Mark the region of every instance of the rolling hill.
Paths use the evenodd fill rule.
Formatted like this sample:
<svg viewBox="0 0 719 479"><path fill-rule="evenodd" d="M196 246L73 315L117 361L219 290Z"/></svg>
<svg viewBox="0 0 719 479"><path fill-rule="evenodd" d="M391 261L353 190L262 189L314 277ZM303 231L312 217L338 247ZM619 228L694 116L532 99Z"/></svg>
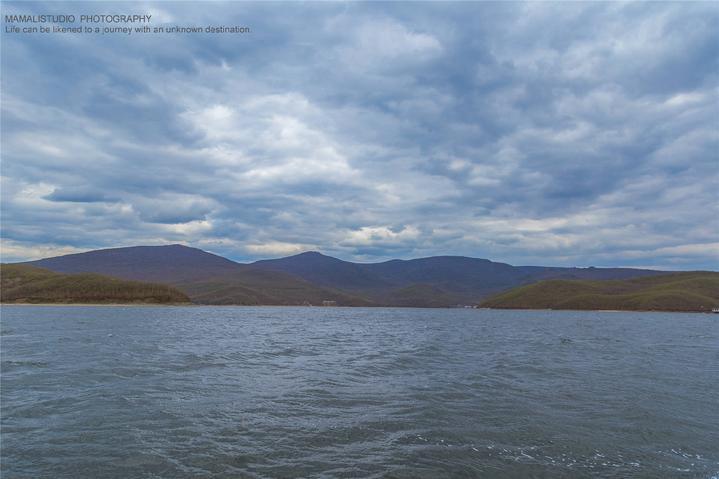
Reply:
<svg viewBox="0 0 719 479"><path fill-rule="evenodd" d="M80 274L62 274L43 269L25 265L0 265L0 301L4 303L128 303L161 304L190 303L190 299L184 294L172 287L166 285L124 280L95 274L84 273Z"/></svg>
<svg viewBox="0 0 719 479"><path fill-rule="evenodd" d="M377 304L365 298L329 288L320 287L290 275L256 269L249 268L235 274L204 280L175 283L177 288L187 293L194 302L199 304L242 305L320 305L325 301L335 301L338 306L373 306Z"/></svg>
<svg viewBox="0 0 719 479"><path fill-rule="evenodd" d="M482 303L482 307L513 309L559 309L582 310L650 310L673 311L707 311L719 306L719 272L686 272L623 280L590 281L586 280L547 280L526 286L516 288L489 298Z"/></svg>

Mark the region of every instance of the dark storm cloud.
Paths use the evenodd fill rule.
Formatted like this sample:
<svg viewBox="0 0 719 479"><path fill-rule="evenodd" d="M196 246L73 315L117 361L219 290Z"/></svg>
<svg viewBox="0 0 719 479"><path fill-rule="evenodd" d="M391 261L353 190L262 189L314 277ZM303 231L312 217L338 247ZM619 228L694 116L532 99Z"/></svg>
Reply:
<svg viewBox="0 0 719 479"><path fill-rule="evenodd" d="M718 172L719 8L711 3L266 3L6 3L5 13L105 13L114 9L152 12L152 26L241 24L252 28L251 35L180 34L83 36L3 35L3 255L11 260L106 246L183 242L243 260L317 249L349 259L372 260L440 254L463 254L519 263L719 268Z"/></svg>

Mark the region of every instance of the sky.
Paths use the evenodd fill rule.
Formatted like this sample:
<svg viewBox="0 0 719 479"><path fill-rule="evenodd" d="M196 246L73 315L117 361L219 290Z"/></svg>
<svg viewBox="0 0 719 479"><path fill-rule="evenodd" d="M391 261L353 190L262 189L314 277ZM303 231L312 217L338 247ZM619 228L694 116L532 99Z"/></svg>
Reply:
<svg viewBox="0 0 719 479"><path fill-rule="evenodd" d="M203 2L37 3L2 2L3 14L152 14L151 26L239 25L251 28L248 34L163 33L142 35L2 34L2 218L2 261L17 261L110 247L183 243L245 262L315 250L347 260L368 262L439 255L465 255L520 265L649 267L674 270L719 269L719 3L426 3L207 3Z"/></svg>

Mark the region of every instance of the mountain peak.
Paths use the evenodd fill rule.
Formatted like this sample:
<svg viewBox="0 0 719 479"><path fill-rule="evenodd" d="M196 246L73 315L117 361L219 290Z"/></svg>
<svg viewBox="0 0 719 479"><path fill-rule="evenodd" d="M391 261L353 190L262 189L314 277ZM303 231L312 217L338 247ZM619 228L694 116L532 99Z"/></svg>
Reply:
<svg viewBox="0 0 719 479"><path fill-rule="evenodd" d="M277 259L279 260L300 261L304 262L307 261L314 262L319 261L344 262L344 261L334 257L326 255L318 251L306 251L301 253ZM257 263L268 261L277 261L275 260L261 260Z"/></svg>

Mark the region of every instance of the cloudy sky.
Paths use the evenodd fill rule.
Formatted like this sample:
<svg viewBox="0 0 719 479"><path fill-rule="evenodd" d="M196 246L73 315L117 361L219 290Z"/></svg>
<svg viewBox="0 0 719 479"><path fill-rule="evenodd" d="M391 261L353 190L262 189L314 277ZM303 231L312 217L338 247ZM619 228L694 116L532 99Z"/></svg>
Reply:
<svg viewBox="0 0 719 479"><path fill-rule="evenodd" d="M640 266L674 269L719 269L719 3L171 3L3 3L3 13L93 13L153 14L151 26L249 25L251 34L29 35L2 33L2 244L3 262L106 247L182 243L244 261L316 250L348 260L370 261L449 254L483 257L514 264Z"/></svg>

